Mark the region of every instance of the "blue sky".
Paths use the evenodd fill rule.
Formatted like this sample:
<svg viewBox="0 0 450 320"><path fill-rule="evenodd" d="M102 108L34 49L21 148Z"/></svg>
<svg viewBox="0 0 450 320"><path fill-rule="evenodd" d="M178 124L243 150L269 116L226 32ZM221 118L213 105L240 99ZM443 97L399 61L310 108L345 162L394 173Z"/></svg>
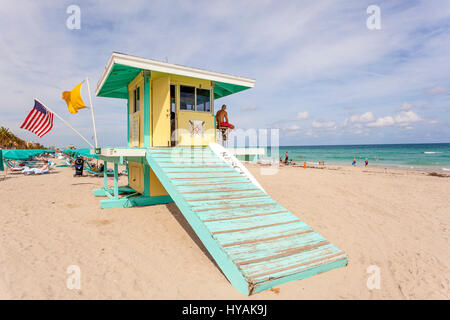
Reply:
<svg viewBox="0 0 450 320"><path fill-rule="evenodd" d="M37 97L66 119L89 138L93 135L89 110L85 109L72 116L61 98L62 91L69 90L88 75L93 91L113 51L252 78L256 80L255 88L216 101L216 107L224 103L228 105L230 121L240 128L279 128L281 145L450 142L450 1L409 1L328 1L125 1L72 1L59 1L10 1L0 6L0 77L1 84L0 125L6 126L21 137L48 145L64 146L73 143L81 147L86 144L57 119L54 129L42 139L18 128L33 105L33 98ZM126 101L94 97L99 145L117 146L126 144ZM81 8L81 30L71 30L66 27L67 7L74 4ZM381 12L381 30L369 30L366 25L368 5L379 5ZM84 87L82 93L87 103L87 93Z"/></svg>

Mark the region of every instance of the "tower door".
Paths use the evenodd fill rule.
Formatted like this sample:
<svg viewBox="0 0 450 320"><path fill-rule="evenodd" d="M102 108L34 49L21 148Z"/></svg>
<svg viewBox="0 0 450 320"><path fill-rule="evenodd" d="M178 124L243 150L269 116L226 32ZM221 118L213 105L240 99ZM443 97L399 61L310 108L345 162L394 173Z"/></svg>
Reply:
<svg viewBox="0 0 450 320"><path fill-rule="evenodd" d="M151 93L152 102L151 106L152 110L152 126L153 130L152 134L153 146L171 146L171 139L170 135L171 131L171 124L170 117L171 119L170 92L170 79L168 76L152 80L152 95Z"/></svg>
<svg viewBox="0 0 450 320"><path fill-rule="evenodd" d="M177 112L176 108L177 104L176 85L172 84L170 86L170 116L170 121L171 125L170 127L171 143L171 147L176 146L177 140L176 132L175 132L177 128L177 118L176 120Z"/></svg>

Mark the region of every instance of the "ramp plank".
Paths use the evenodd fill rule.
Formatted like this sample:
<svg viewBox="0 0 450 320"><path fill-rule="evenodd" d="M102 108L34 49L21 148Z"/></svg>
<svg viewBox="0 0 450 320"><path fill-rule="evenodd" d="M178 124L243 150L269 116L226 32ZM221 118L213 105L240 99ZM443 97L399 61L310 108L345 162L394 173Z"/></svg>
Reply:
<svg viewBox="0 0 450 320"><path fill-rule="evenodd" d="M336 268L344 266L348 263L347 255L274 200L246 177L235 170L209 148L170 147L148 148L146 155L146 160L171 197L228 279L241 293L252 294L285 282L301 279Z"/></svg>

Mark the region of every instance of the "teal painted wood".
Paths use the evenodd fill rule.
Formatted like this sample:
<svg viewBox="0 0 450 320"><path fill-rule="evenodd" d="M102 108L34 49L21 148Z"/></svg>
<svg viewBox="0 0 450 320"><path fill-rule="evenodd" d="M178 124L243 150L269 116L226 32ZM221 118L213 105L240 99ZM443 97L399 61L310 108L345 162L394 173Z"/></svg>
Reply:
<svg viewBox="0 0 450 320"><path fill-rule="evenodd" d="M114 192L113 188L110 188L105 190L104 188L99 188L101 189L94 189L93 192L94 196L98 196L98 197L102 196L106 196L106 192L112 193ZM126 186L128 187L119 187L118 190L119 194L128 193L128 194L135 193L136 193L136 191L130 187Z"/></svg>
<svg viewBox="0 0 450 320"><path fill-rule="evenodd" d="M114 163L114 199L118 199L119 194L118 193L118 164L116 163ZM106 169L105 170L106 172Z"/></svg>
<svg viewBox="0 0 450 320"><path fill-rule="evenodd" d="M150 142L150 78L148 75L144 75L144 147L150 147L151 143Z"/></svg>
<svg viewBox="0 0 450 320"><path fill-rule="evenodd" d="M110 156L99 155L99 160L102 160L113 163L118 163L119 165L120 161L120 158L118 157L108 157Z"/></svg>
<svg viewBox="0 0 450 320"><path fill-rule="evenodd" d="M104 189L107 190L108 188L108 184L107 177L108 179L107 172L107 162L108 161L104 160L104 174L103 172L104 176Z"/></svg>
<svg viewBox="0 0 450 320"><path fill-rule="evenodd" d="M320 264L304 271L268 281L257 283L250 281L250 294L252 294L269 289L273 287L287 282L304 279L312 276L317 274L329 271L333 269L344 267L348 264L348 260L345 255L342 259L335 261L327 263Z"/></svg>
<svg viewBox="0 0 450 320"><path fill-rule="evenodd" d="M130 117L129 100L129 93L127 92L127 124L127 145L129 148L130 144Z"/></svg>
<svg viewBox="0 0 450 320"><path fill-rule="evenodd" d="M249 190L260 190L259 188L255 187L252 183L248 181L248 182L239 184L229 185L218 184L218 185L207 184L195 186L190 186L186 187L180 186L178 188L181 193L184 194L200 193L217 192L240 191L240 190L244 191Z"/></svg>
<svg viewBox="0 0 450 320"><path fill-rule="evenodd" d="M321 264L322 261L330 261L338 259L345 254L340 250L330 244L318 248L292 255L288 258L273 259L270 261L261 261L259 264L255 263L255 264L248 269L246 265L241 265L241 268L248 278L250 278L257 282L261 282L269 280L269 278L280 278L292 274L304 271L316 265ZM261 271L261 267L260 264L264 264L264 271Z"/></svg>
<svg viewBox="0 0 450 320"><path fill-rule="evenodd" d="M268 196L259 189L249 190L231 190L233 189L225 191L220 192L213 190L211 190L216 192L205 192L187 193L183 194L187 201L192 202L200 201L201 202L206 200L229 199L242 198L261 197Z"/></svg>
<svg viewBox="0 0 450 320"><path fill-rule="evenodd" d="M100 197L101 196L106 196L106 190L103 188L99 188L101 189L94 189L93 192L94 196Z"/></svg>
<svg viewBox="0 0 450 320"><path fill-rule="evenodd" d="M146 159L163 185L231 283L241 292L249 294L261 291L282 283L303 278L346 265L348 261L346 254L337 248L269 196L263 192L245 177L235 173L233 169L221 159L212 154L209 148L160 148L147 149ZM190 153L193 154L186 163L186 155ZM182 155L182 159L177 160L175 154Z"/></svg>
<svg viewBox="0 0 450 320"><path fill-rule="evenodd" d="M163 196L149 197L137 194L139 195L133 195L129 197L125 197L117 199L109 199L101 200L100 203L102 209L121 208L133 207L138 206L148 206L160 204L166 204L174 201L172 199L170 196Z"/></svg>
<svg viewBox="0 0 450 320"><path fill-rule="evenodd" d="M200 178L209 179L219 177L225 178L232 177L241 177L241 175L235 171L227 170L215 170L201 171L197 170L193 171L175 172L166 170L168 171L165 172L168 177L178 179L182 178L185 179L189 178L200 179Z"/></svg>
<svg viewBox="0 0 450 320"><path fill-rule="evenodd" d="M153 159L151 155L150 149L146 154L146 158L153 170L160 180L166 190L170 195L188 222L199 237L209 252L226 276L236 289L245 294L249 294L248 283L239 269L228 257L218 242L212 237L210 232L193 211L187 202L170 180L164 173L157 160Z"/></svg>
<svg viewBox="0 0 450 320"><path fill-rule="evenodd" d="M288 281L300 279L346 265L348 260L346 255L290 212L258 188L245 177L235 173L234 169L213 154L209 148L151 148L147 151L146 158L161 182L231 283L240 291L247 294L258 292Z"/></svg>
<svg viewBox="0 0 450 320"><path fill-rule="evenodd" d="M150 197L150 168L148 164L144 164L143 170L144 178L144 195Z"/></svg>
<svg viewBox="0 0 450 320"><path fill-rule="evenodd" d="M221 244L223 246L230 246L243 243L249 241L250 238L252 242L253 241L264 240L270 239L274 237L281 237L296 234L300 232L305 232L312 229L307 225L300 221L293 223L283 224L269 227L238 231L231 233L226 233L216 234L215 237Z"/></svg>
<svg viewBox="0 0 450 320"><path fill-rule="evenodd" d="M144 157L129 157L125 156L124 159L125 160L128 162L133 162L141 164L145 163L144 162Z"/></svg>

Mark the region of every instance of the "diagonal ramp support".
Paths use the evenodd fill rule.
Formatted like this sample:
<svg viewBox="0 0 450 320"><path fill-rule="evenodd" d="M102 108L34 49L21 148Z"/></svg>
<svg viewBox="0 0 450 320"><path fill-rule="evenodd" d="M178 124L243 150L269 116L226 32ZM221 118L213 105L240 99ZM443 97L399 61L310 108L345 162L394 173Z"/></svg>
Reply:
<svg viewBox="0 0 450 320"><path fill-rule="evenodd" d="M256 181L253 177L237 169L236 162L232 165L209 147L182 148L184 147L166 148L147 148L146 160L162 184L227 278L238 291L248 295L267 289L285 282L301 279L347 265L348 259L346 254L316 232L269 196Z"/></svg>

